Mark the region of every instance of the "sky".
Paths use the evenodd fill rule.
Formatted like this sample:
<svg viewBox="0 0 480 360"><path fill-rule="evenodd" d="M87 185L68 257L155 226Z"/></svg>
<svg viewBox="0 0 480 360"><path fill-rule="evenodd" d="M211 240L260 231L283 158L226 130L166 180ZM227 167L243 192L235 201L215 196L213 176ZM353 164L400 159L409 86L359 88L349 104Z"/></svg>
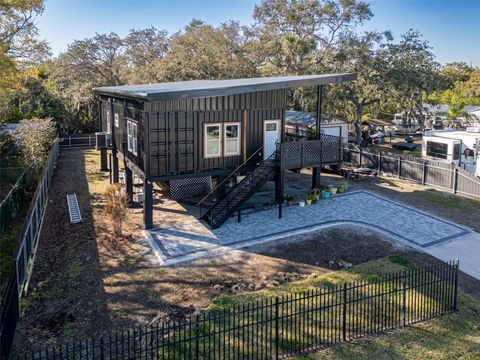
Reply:
<svg viewBox="0 0 480 360"><path fill-rule="evenodd" d="M78 0L46 0L44 13L36 20L41 36L49 41L55 55L67 49L68 44L75 40L91 37L98 33L114 32L122 36L128 33L130 29L138 29L153 26L159 29L165 29L172 33L180 30L194 18L216 25L227 20L237 20L243 24L251 24L254 5L260 1L250 0ZM480 66L480 0L461 1L457 0L444 1L432 0L378 0L370 2L374 17L362 27L366 30L391 30L396 39L410 28L418 29L431 44L438 61L443 64L454 61L463 61L470 65Z"/></svg>

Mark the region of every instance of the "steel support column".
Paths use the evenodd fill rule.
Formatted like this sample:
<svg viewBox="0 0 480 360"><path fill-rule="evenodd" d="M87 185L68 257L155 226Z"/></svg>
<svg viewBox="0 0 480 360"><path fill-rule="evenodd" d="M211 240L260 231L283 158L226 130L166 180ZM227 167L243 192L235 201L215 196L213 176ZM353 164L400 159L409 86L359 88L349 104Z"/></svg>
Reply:
<svg viewBox="0 0 480 360"><path fill-rule="evenodd" d="M105 149L101 149L100 152L100 171L106 171L110 170L108 168L107 161L108 163L107 156L107 150Z"/></svg>
<svg viewBox="0 0 480 360"><path fill-rule="evenodd" d="M116 149L114 148L112 151L112 167L113 179L113 183L115 184L119 182L119 162Z"/></svg>
<svg viewBox="0 0 480 360"><path fill-rule="evenodd" d="M282 218L282 206L284 198L284 170L280 168L275 178L275 199L278 206L279 212L278 214L279 218Z"/></svg>
<svg viewBox="0 0 480 360"><path fill-rule="evenodd" d="M145 179L143 186L143 206L144 226L144 230L148 230L153 228L153 184L149 179Z"/></svg>
<svg viewBox="0 0 480 360"><path fill-rule="evenodd" d="M322 108L323 88L322 84L317 87L317 106L316 129L316 138L319 139L321 138L321 124ZM312 188L319 188L321 183L321 166L312 168Z"/></svg>
<svg viewBox="0 0 480 360"><path fill-rule="evenodd" d="M133 199L133 175L132 170L127 167L125 167L125 183L127 195L129 199L130 203Z"/></svg>

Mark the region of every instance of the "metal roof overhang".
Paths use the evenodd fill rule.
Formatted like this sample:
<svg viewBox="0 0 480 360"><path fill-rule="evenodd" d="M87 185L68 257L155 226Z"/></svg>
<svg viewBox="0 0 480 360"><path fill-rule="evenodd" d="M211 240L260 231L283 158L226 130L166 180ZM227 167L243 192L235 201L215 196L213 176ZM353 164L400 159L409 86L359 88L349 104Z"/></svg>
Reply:
<svg viewBox="0 0 480 360"><path fill-rule="evenodd" d="M353 73L340 73L338 74L327 74L279 77L252 78L223 80L201 80L134 85L99 87L93 89L96 94L103 95L135 99L147 101L162 101L179 100L204 97L212 97L254 92L315 86L347 82L356 80L357 75Z"/></svg>

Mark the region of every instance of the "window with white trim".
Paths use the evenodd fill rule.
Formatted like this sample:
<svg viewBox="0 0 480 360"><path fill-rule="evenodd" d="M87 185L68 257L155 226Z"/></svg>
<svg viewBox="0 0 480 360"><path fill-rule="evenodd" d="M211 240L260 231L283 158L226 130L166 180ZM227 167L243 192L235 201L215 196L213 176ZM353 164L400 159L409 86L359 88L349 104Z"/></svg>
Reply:
<svg viewBox="0 0 480 360"><path fill-rule="evenodd" d="M240 123L224 123L224 155L227 156L240 155Z"/></svg>
<svg viewBox="0 0 480 360"><path fill-rule="evenodd" d="M131 120L127 120L127 145L128 151L134 154L135 155L137 155L137 124Z"/></svg>
<svg viewBox="0 0 480 360"><path fill-rule="evenodd" d="M221 157L221 124L206 124L204 127L204 137L205 141L204 146L204 158Z"/></svg>
<svg viewBox="0 0 480 360"><path fill-rule="evenodd" d="M106 125L107 129L106 130L109 135L111 132L111 123L110 112L108 109L106 112Z"/></svg>
<svg viewBox="0 0 480 360"><path fill-rule="evenodd" d="M114 113L114 123L115 127L119 128L117 127L119 127L119 115L116 113Z"/></svg>

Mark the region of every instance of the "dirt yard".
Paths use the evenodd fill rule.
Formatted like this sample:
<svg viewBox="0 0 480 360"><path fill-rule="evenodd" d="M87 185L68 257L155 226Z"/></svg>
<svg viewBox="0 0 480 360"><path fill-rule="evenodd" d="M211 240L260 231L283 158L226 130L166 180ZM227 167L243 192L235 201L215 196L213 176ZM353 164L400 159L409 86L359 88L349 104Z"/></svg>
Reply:
<svg viewBox="0 0 480 360"><path fill-rule="evenodd" d="M92 150L68 150L62 152L54 177L30 286L23 308L23 315L17 334L17 349L26 350L123 329L139 324L148 324L155 321L182 317L195 310L207 307L213 298L222 294L257 290L286 282L323 274L341 269L339 263L349 266L386 256L394 253L403 255L419 265L431 264L438 261L427 255L405 248L398 248L372 232L350 228L335 229L289 238L284 241L250 248L211 259L203 259L172 268L162 268L153 260L149 247L141 235L142 209L130 209L124 240L112 240L110 228L103 212L103 191L108 183L108 174L99 172L98 153ZM65 195L76 191L84 222L70 226ZM478 281L462 275L461 286L468 292L480 298L480 286Z"/></svg>

